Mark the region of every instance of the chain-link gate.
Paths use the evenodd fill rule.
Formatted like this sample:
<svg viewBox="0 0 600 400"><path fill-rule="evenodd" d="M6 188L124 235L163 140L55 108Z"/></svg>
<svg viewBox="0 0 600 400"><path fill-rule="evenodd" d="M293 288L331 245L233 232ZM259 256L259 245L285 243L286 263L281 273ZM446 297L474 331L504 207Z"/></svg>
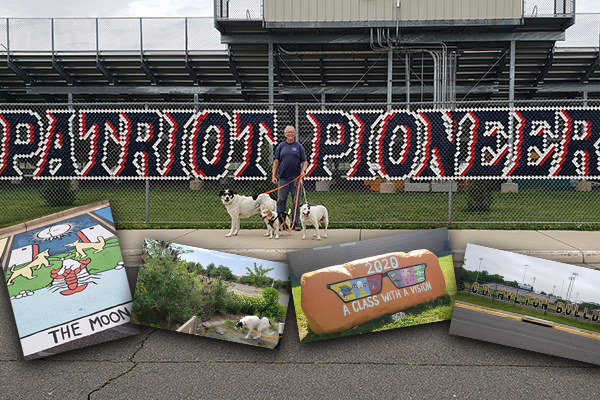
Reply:
<svg viewBox="0 0 600 400"><path fill-rule="evenodd" d="M494 224L600 224L600 193L597 182L592 180L560 179L546 177L508 180L495 177L488 179L388 179L376 169L376 154L369 152L365 161L374 169L373 177L349 180L349 172L357 161L357 152L353 150L336 157L325 158L322 163L330 175L329 179L305 180L308 202L325 205L328 209L332 226L373 227L384 225L445 223ZM257 194L275 188L270 181L273 145L267 139L259 142L261 158L256 162L265 173L261 179L236 179L235 174L247 157L248 139L240 137L231 141L231 157L226 170L218 179L204 179L192 175L173 178L147 179L99 178L75 176L68 180L52 179L34 179L33 175L40 162L41 153L19 158L17 165L23 173L23 179L0 179L0 226L10 225L71 207L106 199L110 200L116 224L172 224L176 226L219 226L228 224L230 220L219 198L219 191L228 188L245 195ZM169 104L97 104L49 104L3 105L0 114L7 116L24 110L44 121L51 114L67 113L71 131L89 133L92 110L112 113L123 122L126 113L150 111L192 114L210 110L232 117L246 113L276 113L275 143L282 141L284 126L291 125L297 127L297 140L304 146L309 160L315 160L314 135L316 122L309 118L309 112L351 115L358 112L387 113L387 104L274 104ZM527 109L594 108L598 103L559 100L517 102L515 108ZM219 147L218 129L205 129L203 149L182 148L187 159L193 151L208 159L212 151ZM120 165L118 140L101 139L94 143L98 151L103 151L105 165ZM90 152L89 142L78 142L72 145L72 157L75 168L79 168ZM436 108L429 104L394 104L391 109L425 112ZM332 143L343 141L341 136L350 134L333 128L326 139ZM25 144L32 132L25 123L16 133ZM481 103L457 103L452 109L481 109ZM489 103L488 109L508 109L507 103ZM88 115L86 131L81 131L82 115ZM399 157L401 148L389 151L390 157ZM377 140L376 133L362 139L371 143ZM256 216L246 221L258 226L260 219ZM0 136L6 143L6 124L2 124L4 136ZM556 131L553 140L560 141L560 132ZM505 183L514 184L503 192L502 187ZM93 129L116 129L105 125ZM594 143L590 143L590 152L597 149ZM59 129L49 123L45 129ZM233 136L241 134L232 127ZM433 131L433 136L445 133ZM154 147L168 146L167 142Z"/></svg>

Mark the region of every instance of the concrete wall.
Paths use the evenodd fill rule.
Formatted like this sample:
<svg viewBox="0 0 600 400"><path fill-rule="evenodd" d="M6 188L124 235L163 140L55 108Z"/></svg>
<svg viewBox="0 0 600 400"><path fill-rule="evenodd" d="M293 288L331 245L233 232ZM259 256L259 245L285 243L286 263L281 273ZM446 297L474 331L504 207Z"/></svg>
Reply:
<svg viewBox="0 0 600 400"><path fill-rule="evenodd" d="M520 19L522 15L523 0L400 0L398 8L395 0L264 0L264 17L266 22L347 22L370 21L394 21L398 19L402 21L468 20L511 19Z"/></svg>

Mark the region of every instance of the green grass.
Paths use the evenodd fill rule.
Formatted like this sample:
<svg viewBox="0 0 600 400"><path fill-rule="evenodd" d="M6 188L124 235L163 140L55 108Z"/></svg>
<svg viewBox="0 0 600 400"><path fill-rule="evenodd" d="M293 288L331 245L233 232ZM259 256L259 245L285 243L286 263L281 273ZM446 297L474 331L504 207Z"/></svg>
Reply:
<svg viewBox="0 0 600 400"><path fill-rule="evenodd" d="M455 280L453 264L451 255L439 258L440 265L445 278L446 287L446 291L445 295L433 301L402 310L407 316L400 319L392 320L391 315L386 315L372 320L343 331L336 333L318 335L311 331L309 323L301 307L301 296L300 277L296 277L290 269L290 275L295 309L299 330L300 340L303 342L308 342L334 338L385 330L451 319L455 296L457 290Z"/></svg>
<svg viewBox="0 0 600 400"><path fill-rule="evenodd" d="M571 326L590 331L600 332L600 323L596 322L589 322L569 317L555 313L556 307L549 307L547 312L528 306L517 306L513 301L509 302L504 300L492 299L462 291L459 291L456 295L456 299L468 303L522 315L529 316L560 324ZM523 302L526 299L522 298Z"/></svg>
<svg viewBox="0 0 600 400"><path fill-rule="evenodd" d="M332 228L350 227L387 228L417 228L446 226L450 228L503 229L573 229L600 230L600 191L582 192L553 190L543 191L524 190L519 193L493 193L494 200L490 211L486 213L475 213L466 211L467 197L466 193L455 193L452 197L452 223L448 225L448 196L444 193L405 193L385 194L368 191L333 190L329 192L308 192L308 201L326 205L329 211ZM76 191L77 197L74 207L106 199L110 200L115 222L119 229L154 228L226 228L230 226L230 218L220 201L215 184L207 185L208 189L200 191L187 190L187 182L182 182L178 188L151 187L149 203L149 223L146 222L145 190L136 182L137 189L81 189ZM0 227L8 226L60 211L71 207L50 207L42 201L39 189L15 188L0 189ZM242 228L259 228L264 226L257 215L243 221ZM252 190L240 190L241 194L252 195ZM565 225L560 222L582 223ZM507 224L497 224L493 222L510 222ZM114 186L129 184L125 182Z"/></svg>

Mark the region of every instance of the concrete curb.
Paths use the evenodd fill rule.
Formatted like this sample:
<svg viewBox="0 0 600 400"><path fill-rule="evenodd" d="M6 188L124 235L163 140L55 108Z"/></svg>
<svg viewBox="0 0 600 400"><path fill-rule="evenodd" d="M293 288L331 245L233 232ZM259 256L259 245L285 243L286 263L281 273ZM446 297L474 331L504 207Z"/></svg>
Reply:
<svg viewBox="0 0 600 400"><path fill-rule="evenodd" d="M600 263L600 251L559 250L514 250L512 252L553 261L573 264L590 263ZM286 252L302 250L297 248L281 249L242 249L222 248L213 250L255 258L283 262L287 262ZM123 249L122 252L125 263L130 266L139 265L141 260L141 249ZM452 252L453 262L458 263L464 262L465 250L456 250Z"/></svg>

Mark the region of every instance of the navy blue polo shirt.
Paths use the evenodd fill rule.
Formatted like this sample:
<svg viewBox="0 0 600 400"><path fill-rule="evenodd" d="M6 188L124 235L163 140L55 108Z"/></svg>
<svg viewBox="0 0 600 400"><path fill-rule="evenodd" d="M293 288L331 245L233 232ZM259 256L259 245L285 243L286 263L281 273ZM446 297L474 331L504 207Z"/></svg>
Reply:
<svg viewBox="0 0 600 400"><path fill-rule="evenodd" d="M291 144L286 141L282 141L277 147L274 155L274 159L279 161L279 178L295 178L301 174L301 163L307 160L304 148L302 146L299 142L295 141Z"/></svg>

